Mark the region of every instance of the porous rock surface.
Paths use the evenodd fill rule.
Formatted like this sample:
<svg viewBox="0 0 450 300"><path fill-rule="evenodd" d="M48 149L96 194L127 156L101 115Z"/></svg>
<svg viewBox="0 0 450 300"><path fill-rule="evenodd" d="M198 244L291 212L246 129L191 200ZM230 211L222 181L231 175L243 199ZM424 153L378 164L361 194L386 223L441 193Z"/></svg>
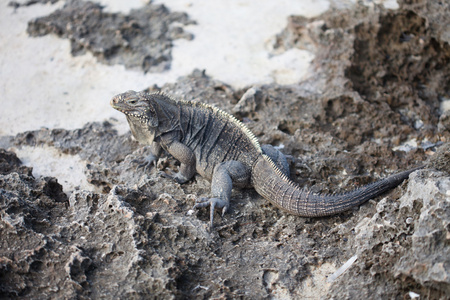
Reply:
<svg viewBox="0 0 450 300"><path fill-rule="evenodd" d="M0 150L0 232L2 237L0 251L0 295L4 297L97 299L102 298L300 298L310 295L327 299L409 299L412 291L428 299L445 299L450 292L450 239L449 118L441 108L442 102L449 97L449 45L433 19L433 13L403 4L397 12L375 7L358 7L343 11L335 9L313 20L291 17L287 29L277 37L278 51L291 47L314 47L318 54L314 64L316 70L313 78L292 86L267 85L235 90L198 70L161 89L179 99L198 99L233 113L248 126L262 142L280 146L283 152L290 155L291 177L300 185L327 192L344 191L428 161L426 168L413 173L408 181L392 191L351 211L327 218L299 218L280 211L269 204L253 190L233 190L231 211L222 219L217 212L214 231L208 228L209 213L206 209L188 213L196 197L208 195L210 184L198 175L188 183L181 185L159 175L159 171L176 170L178 163L166 155L151 170L135 169L149 150L132 140L130 133L118 135L111 122L87 124L78 130L46 129L22 133L9 139L8 144L14 147L47 145L67 154L78 154L86 163L86 175L96 191L77 190L66 196L56 178L33 178L30 168L23 166L12 151ZM356 262L342 275L330 283L323 279L354 255L358 256ZM415 146L404 142L415 140Z"/></svg>
<svg viewBox="0 0 450 300"><path fill-rule="evenodd" d="M66 2L63 8L56 11L51 15L35 19L29 22L27 30L31 36L42 36L48 34L55 34L71 41L71 54L80 55L89 50L101 62L109 64L122 64L129 68L139 69L145 72L159 72L170 69L172 40L180 38L192 39L192 35L183 31L182 25L193 24L185 13L170 12L164 5L154 5L150 3L138 9L132 10L127 16L120 13L105 13L101 5L89 1L71 0Z"/></svg>

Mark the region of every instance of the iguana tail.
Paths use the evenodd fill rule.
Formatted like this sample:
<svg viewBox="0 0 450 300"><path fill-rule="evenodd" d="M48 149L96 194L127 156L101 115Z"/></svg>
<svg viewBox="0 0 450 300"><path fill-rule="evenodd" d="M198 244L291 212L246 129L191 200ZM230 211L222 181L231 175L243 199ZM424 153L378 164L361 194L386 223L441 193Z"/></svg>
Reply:
<svg viewBox="0 0 450 300"><path fill-rule="evenodd" d="M397 186L403 181L409 177L410 173L423 167L416 168L396 174L381 180L346 193L329 195L310 192L312 191L300 187L281 172L272 160L267 155L263 155L253 167L252 174L252 183L256 191L266 199L276 206L293 214L305 217L317 217L333 215L348 210L353 207L361 204Z"/></svg>

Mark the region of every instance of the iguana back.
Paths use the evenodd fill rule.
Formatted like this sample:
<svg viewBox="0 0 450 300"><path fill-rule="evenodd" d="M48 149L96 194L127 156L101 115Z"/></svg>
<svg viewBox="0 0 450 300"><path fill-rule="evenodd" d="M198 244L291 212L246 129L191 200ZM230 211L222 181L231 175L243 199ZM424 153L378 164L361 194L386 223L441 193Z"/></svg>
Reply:
<svg viewBox="0 0 450 300"><path fill-rule="evenodd" d="M226 161L239 161L244 163L250 170L261 152L260 146L257 140L251 132L240 122L232 116L214 107L197 102L185 101L178 101L177 105L180 112L179 119L180 142L187 146L194 152L196 159L196 167L197 173L209 179L212 179L215 166Z"/></svg>

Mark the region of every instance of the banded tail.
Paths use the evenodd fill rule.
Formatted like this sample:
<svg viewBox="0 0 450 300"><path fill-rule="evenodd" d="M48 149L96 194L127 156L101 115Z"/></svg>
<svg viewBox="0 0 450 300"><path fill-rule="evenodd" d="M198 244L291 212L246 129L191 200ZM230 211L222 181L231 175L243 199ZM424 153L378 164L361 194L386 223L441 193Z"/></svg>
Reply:
<svg viewBox="0 0 450 300"><path fill-rule="evenodd" d="M328 195L318 193L314 193L309 190L300 187L281 172L272 160L267 155L262 155L263 157L259 159L254 166L252 172L252 182L255 189L259 194L276 206L292 214L307 217L320 217L333 215L348 210L384 193L389 190L394 188L408 178L411 173L419 169L423 168L423 166L398 173L386 178L351 191L340 194Z"/></svg>

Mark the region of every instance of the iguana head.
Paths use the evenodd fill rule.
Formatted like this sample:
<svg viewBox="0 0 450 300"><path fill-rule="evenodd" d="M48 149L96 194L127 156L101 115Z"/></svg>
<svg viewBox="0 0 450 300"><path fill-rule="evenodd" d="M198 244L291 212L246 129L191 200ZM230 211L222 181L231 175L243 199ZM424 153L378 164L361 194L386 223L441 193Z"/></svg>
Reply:
<svg viewBox="0 0 450 300"><path fill-rule="evenodd" d="M127 92L117 95L113 97L110 103L113 108L123 113L127 116L128 121L134 124L140 123L143 125L147 125L151 127L158 127L158 119L155 108L151 102L149 95L141 92L127 91Z"/></svg>

